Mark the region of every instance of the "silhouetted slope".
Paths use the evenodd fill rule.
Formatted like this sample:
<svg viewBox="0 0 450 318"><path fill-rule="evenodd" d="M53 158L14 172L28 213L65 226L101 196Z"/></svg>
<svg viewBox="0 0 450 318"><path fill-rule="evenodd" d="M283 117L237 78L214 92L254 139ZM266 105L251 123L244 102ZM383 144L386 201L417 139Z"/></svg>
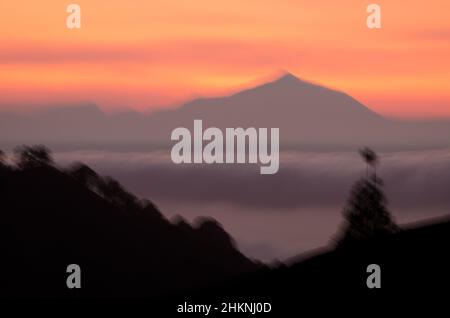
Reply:
<svg viewBox="0 0 450 318"><path fill-rule="evenodd" d="M288 306L295 306L293 299L303 300L319 297L332 297L338 299L345 299L349 294L362 296L366 295L373 296L375 291L368 288L365 281L369 275L366 271L369 264L378 264L381 268L381 288L378 292L383 294L387 293L395 296L399 299L406 295L429 296L439 293L450 285L450 269L449 247L450 239L450 219L446 218L437 223L405 229L398 233L379 239L362 242L347 248L329 249L316 250L313 254L292 260L291 265L282 265L270 270L260 272L217 289L215 293L227 295L269 295Z"/></svg>
<svg viewBox="0 0 450 318"><path fill-rule="evenodd" d="M225 280L259 267L237 251L231 238L216 221L205 219L194 227L188 224L182 226L173 224L166 220L151 203L129 200L132 196L118 190L115 198L105 198L70 175L53 167L36 167L22 170L2 169L0 173L0 239L1 259L0 295L7 296L57 297L76 296L151 296L201 286ZM74 263L80 265L82 270L82 289L69 291L66 286L66 266ZM108 184L115 184L110 179Z"/></svg>

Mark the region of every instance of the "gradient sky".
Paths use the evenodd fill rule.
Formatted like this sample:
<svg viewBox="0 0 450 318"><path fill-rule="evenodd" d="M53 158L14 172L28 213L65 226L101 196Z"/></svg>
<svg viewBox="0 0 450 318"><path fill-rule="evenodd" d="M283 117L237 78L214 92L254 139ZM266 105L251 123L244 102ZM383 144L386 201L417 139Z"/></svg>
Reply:
<svg viewBox="0 0 450 318"><path fill-rule="evenodd" d="M18 109L61 103L94 102L106 110L129 108L143 111L163 106L168 107L198 95L207 96L229 93L264 80L282 70L287 70L302 78L345 91L378 112L396 116L450 117L450 0L375 0L382 8L382 30L371 30L366 27L366 7L373 1L354 0L132 0L75 0L71 1L51 0L30 1L14 0L1 0L0 5L0 108ZM82 12L82 27L79 31L66 29L66 6L70 3L80 4Z"/></svg>

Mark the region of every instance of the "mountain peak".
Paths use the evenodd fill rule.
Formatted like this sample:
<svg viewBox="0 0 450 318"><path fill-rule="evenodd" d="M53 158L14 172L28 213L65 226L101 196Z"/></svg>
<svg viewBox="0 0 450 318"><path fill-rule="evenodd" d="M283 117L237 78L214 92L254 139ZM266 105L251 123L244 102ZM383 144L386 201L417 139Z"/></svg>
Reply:
<svg viewBox="0 0 450 318"><path fill-rule="evenodd" d="M272 83L289 84L313 84L303 79L302 79L291 73L286 71L283 71L280 76L275 79Z"/></svg>
<svg viewBox="0 0 450 318"><path fill-rule="evenodd" d="M288 80L290 81L294 80L296 81L301 80L293 74L287 71L283 71L281 75L277 80L278 81L282 80L284 81Z"/></svg>

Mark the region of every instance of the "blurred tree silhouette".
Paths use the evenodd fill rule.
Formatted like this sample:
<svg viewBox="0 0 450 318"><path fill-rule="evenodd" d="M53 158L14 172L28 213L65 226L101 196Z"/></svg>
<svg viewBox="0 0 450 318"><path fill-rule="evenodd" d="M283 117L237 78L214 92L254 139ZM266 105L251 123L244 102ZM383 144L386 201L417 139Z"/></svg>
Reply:
<svg viewBox="0 0 450 318"><path fill-rule="evenodd" d="M8 170L8 166L6 161L6 157L5 153L1 150L0 151L0 173L3 175L4 172Z"/></svg>
<svg viewBox="0 0 450 318"><path fill-rule="evenodd" d="M107 176L103 178L103 182L99 186L99 191L102 196L106 199L113 203L126 209L131 210L140 208L137 197L125 190L121 184L117 181L112 178Z"/></svg>
<svg viewBox="0 0 450 318"><path fill-rule="evenodd" d="M374 168L371 175L367 170L367 176L356 182L352 189L351 194L346 206L343 211L345 222L343 229L337 239L337 246L344 246L352 243L398 232L399 228L393 221L387 206L387 201L382 190L382 183L381 179L377 178L375 172L375 167L378 162L378 158L375 152L368 148L364 148L360 153L367 164Z"/></svg>
<svg viewBox="0 0 450 318"><path fill-rule="evenodd" d="M103 181L102 179L95 171L85 164L81 163L74 163L66 172L76 180L88 188L98 193Z"/></svg>
<svg viewBox="0 0 450 318"><path fill-rule="evenodd" d="M5 153L1 150L0 151L0 166L2 166L6 165L6 157Z"/></svg>
<svg viewBox="0 0 450 318"><path fill-rule="evenodd" d="M54 164L53 159L51 155L51 151L46 147L42 145L37 145L33 146L20 146L15 149L16 162L19 167L23 169L40 167L51 166Z"/></svg>
<svg viewBox="0 0 450 318"><path fill-rule="evenodd" d="M67 171L73 178L88 188L112 203L127 209L141 209L142 205L139 199L124 189L122 185L117 181L110 177L101 177L93 170L88 166L82 163L76 163Z"/></svg>
<svg viewBox="0 0 450 318"><path fill-rule="evenodd" d="M361 149L360 148L359 152L361 156L366 163L367 164L366 175L368 178L369 174L369 167L373 167L374 174L376 177L376 167L379 162L379 160L377 154L371 149L367 147L365 147Z"/></svg>

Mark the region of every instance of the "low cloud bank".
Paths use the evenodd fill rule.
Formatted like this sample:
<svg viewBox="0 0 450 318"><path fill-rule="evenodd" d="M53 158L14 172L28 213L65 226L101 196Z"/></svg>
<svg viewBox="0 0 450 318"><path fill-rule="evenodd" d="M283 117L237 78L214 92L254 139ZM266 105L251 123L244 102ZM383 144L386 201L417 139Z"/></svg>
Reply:
<svg viewBox="0 0 450 318"><path fill-rule="evenodd" d="M343 206L353 183L365 173L365 165L360 159L357 153L349 152L334 153L324 152L309 153L295 152L282 153L280 169L276 175L260 175L255 165L174 165L166 154L161 152L145 153L84 152L55 154L58 160L65 164L72 161L82 161L88 163L101 173L115 177L133 192L141 196L156 200L160 199L191 203L224 203L259 210L279 212L300 208ZM402 209L435 208L446 208L450 206L450 155L450 150L380 153L381 163L378 172L385 182L385 190L392 207Z"/></svg>

